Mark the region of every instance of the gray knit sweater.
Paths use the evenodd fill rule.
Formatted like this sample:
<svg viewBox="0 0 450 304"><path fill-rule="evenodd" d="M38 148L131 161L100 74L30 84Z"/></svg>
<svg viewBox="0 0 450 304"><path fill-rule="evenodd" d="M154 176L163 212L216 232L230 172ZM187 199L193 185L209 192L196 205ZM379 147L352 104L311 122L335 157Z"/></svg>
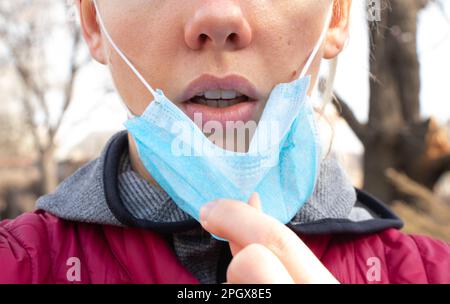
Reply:
<svg viewBox="0 0 450 304"><path fill-rule="evenodd" d="M313 195L291 222L293 224L306 223L328 218L349 218L356 201L355 191L342 169L338 164L334 156L330 156L321 163L320 175ZM126 207L134 217L157 222L175 222L193 219L178 207L168 195L163 190L150 184L138 174L132 170L128 154L126 152L121 159L119 174L119 190L122 201ZM185 267L202 283L216 283L217 267L221 244L208 233L200 228L173 235L173 247L178 258Z"/></svg>
<svg viewBox="0 0 450 304"><path fill-rule="evenodd" d="M54 192L40 198L37 203L37 208L48 212L65 220L104 225L125 226L112 211L107 195L106 181L118 180L118 191L123 204L134 217L157 223L164 222L174 222L190 218L171 199L164 191L150 184L131 169L126 145L126 132L120 132L111 138L99 158L88 163L71 176L62 182ZM366 206L357 202L356 192L334 156L330 156L321 162L319 177L313 195L292 220L290 224L296 226L301 224L305 226L326 220L346 221L351 223L362 222L378 217ZM219 250L221 243L213 238L199 227L193 230L173 235L173 246L176 254L181 262L203 283L216 282ZM118 160L111 163L106 163L110 157L109 150L118 150L119 145L123 145ZM110 167L119 166L115 171L116 176L110 176ZM115 187L111 183L107 187Z"/></svg>

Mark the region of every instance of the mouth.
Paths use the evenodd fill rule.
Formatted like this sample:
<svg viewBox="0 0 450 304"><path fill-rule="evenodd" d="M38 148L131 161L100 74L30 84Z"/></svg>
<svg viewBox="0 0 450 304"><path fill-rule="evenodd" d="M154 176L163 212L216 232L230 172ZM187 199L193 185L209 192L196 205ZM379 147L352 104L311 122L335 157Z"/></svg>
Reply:
<svg viewBox="0 0 450 304"><path fill-rule="evenodd" d="M207 122L214 121L219 123L224 127L230 122L242 122L246 123L256 119L256 115L259 107L259 98L255 88L248 80L240 76L235 75L231 75L224 78L219 78L209 75L203 75L192 82L182 95L181 100L184 100L181 105L182 110L197 124L201 118L200 124L202 125Z"/></svg>

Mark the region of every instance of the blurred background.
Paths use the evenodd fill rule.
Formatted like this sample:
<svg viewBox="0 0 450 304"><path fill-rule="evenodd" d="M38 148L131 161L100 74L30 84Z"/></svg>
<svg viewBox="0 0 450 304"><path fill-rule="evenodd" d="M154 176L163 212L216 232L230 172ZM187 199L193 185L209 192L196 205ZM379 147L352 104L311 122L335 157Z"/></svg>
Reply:
<svg viewBox="0 0 450 304"><path fill-rule="evenodd" d="M326 103L320 102L332 127L333 143L332 147L356 187L364 188L390 205L405 222L405 232L427 234L450 242L450 76L450 0L355 0L353 4L350 40L345 51L338 59L323 65L317 99L331 101ZM0 218L13 218L22 212L32 210L38 197L55 189L59 182L70 175L81 166L98 155L110 136L123 128L126 114L113 87L107 68L92 61L81 37L75 8L72 1L56 0L0 0L0 91L1 95L0 120ZM373 15L373 4L378 5L377 16ZM322 129L330 129L328 122Z"/></svg>

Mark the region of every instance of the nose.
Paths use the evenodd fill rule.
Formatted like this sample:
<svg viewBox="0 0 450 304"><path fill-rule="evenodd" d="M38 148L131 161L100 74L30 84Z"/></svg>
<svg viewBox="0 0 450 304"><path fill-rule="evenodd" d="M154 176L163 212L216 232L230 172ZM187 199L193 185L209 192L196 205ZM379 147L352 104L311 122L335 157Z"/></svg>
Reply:
<svg viewBox="0 0 450 304"><path fill-rule="evenodd" d="M215 1L208 1L199 8L197 8L194 15L186 22L185 29L185 41L188 47L194 50L197 50L208 47L225 50L237 50L245 48L251 43L252 37L252 30L240 7L235 1L227 0L217 0Z"/></svg>

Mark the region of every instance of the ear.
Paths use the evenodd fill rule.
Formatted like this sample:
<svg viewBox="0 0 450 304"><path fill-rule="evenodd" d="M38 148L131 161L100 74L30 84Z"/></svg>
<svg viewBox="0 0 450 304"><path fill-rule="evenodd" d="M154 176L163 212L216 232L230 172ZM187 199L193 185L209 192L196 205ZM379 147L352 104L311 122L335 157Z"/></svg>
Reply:
<svg viewBox="0 0 450 304"><path fill-rule="evenodd" d="M101 32L100 27L97 21L96 15L96 11L93 2L90 0L77 0L76 2L79 12L81 28L83 36L89 48L91 54L93 58L103 65L107 63L104 47L104 41Z"/></svg>
<svg viewBox="0 0 450 304"><path fill-rule="evenodd" d="M332 59L336 57L344 48L348 38L349 33L350 13L351 6L352 0L334 0L334 16L327 35L326 42L323 55L324 59Z"/></svg>

